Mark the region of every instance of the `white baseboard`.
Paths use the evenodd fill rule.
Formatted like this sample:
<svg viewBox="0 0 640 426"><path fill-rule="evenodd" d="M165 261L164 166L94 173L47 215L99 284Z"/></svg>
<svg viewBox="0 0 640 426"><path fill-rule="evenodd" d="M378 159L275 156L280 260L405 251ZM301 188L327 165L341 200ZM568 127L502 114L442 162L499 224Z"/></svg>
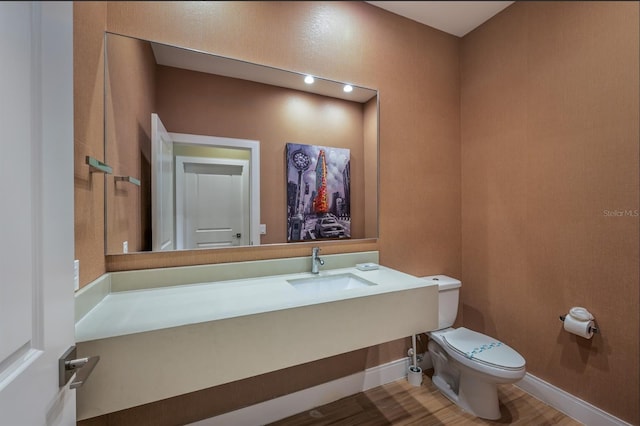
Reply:
<svg viewBox="0 0 640 426"><path fill-rule="evenodd" d="M370 368L364 371L323 384L227 413L192 423L187 426L251 426L262 425L280 420L290 416L340 399L406 377L409 364L408 358L396 360L386 364Z"/></svg>
<svg viewBox="0 0 640 426"><path fill-rule="evenodd" d="M631 426L629 423L617 418L585 401L532 375L527 373L523 379L515 384L520 388L529 394L587 426Z"/></svg>

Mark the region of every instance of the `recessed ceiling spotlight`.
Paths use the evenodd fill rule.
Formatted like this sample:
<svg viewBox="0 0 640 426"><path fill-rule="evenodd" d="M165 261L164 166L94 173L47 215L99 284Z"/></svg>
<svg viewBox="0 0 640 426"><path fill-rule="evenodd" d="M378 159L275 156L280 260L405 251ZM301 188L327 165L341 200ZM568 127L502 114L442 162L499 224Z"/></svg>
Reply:
<svg viewBox="0 0 640 426"><path fill-rule="evenodd" d="M304 78L304 82L307 84L313 84L314 82L314 77L310 75L308 75Z"/></svg>
<svg viewBox="0 0 640 426"><path fill-rule="evenodd" d="M352 92L353 88L351 85L347 84L346 84L343 89L344 92L348 93Z"/></svg>

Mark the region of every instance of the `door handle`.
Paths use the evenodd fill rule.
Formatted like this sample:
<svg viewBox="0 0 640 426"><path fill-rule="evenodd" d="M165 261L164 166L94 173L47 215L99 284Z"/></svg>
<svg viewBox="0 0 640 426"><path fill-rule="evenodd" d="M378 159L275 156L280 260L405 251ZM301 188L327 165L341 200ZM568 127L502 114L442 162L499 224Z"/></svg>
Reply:
<svg viewBox="0 0 640 426"><path fill-rule="evenodd" d="M94 356L82 358L76 358L77 352L76 346L71 346L59 359L59 386L62 387L66 385L74 374L76 374L75 378L70 384L70 389L75 389L81 387L87 380L101 357L97 356Z"/></svg>

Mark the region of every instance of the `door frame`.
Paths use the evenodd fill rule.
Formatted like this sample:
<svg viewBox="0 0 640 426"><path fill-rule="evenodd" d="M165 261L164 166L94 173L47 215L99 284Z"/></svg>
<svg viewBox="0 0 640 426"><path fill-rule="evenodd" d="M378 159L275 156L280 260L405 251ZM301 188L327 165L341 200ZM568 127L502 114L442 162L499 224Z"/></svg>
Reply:
<svg viewBox="0 0 640 426"><path fill-rule="evenodd" d="M152 222L152 251L170 251L176 249L175 215L174 164L174 142L171 138L171 134L167 131L158 114L152 112L151 117L152 140L151 147L152 166L151 171L151 194L152 206L151 210Z"/></svg>
<svg viewBox="0 0 640 426"><path fill-rule="evenodd" d="M229 165L246 167L246 170L250 170L249 161L242 159L231 159L207 157L175 156L175 177L176 235L176 239L177 249L186 249L185 245L187 238L187 231L185 227L187 223L185 219L186 209L186 198L187 194L185 190L186 173L184 170L184 164L217 165ZM242 172L242 186L246 193L250 194L249 183L249 173ZM250 199L244 198L242 202L243 206L243 213L250 210ZM248 244L239 244L243 246ZM245 233L243 228L242 233Z"/></svg>
<svg viewBox="0 0 640 426"><path fill-rule="evenodd" d="M249 245L260 245L260 143L256 140L241 139L222 137L168 132L175 143L192 144L205 146L249 150L250 154L249 165L249 195L250 199L249 206Z"/></svg>

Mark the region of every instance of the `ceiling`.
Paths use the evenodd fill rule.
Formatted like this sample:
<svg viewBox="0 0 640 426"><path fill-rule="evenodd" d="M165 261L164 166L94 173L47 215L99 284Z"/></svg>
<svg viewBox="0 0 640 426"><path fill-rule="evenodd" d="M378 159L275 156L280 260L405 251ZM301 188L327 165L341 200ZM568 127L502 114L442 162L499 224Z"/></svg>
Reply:
<svg viewBox="0 0 640 426"><path fill-rule="evenodd" d="M368 3L396 14L410 19L459 37L462 37L513 3L513 1L368 1Z"/></svg>

